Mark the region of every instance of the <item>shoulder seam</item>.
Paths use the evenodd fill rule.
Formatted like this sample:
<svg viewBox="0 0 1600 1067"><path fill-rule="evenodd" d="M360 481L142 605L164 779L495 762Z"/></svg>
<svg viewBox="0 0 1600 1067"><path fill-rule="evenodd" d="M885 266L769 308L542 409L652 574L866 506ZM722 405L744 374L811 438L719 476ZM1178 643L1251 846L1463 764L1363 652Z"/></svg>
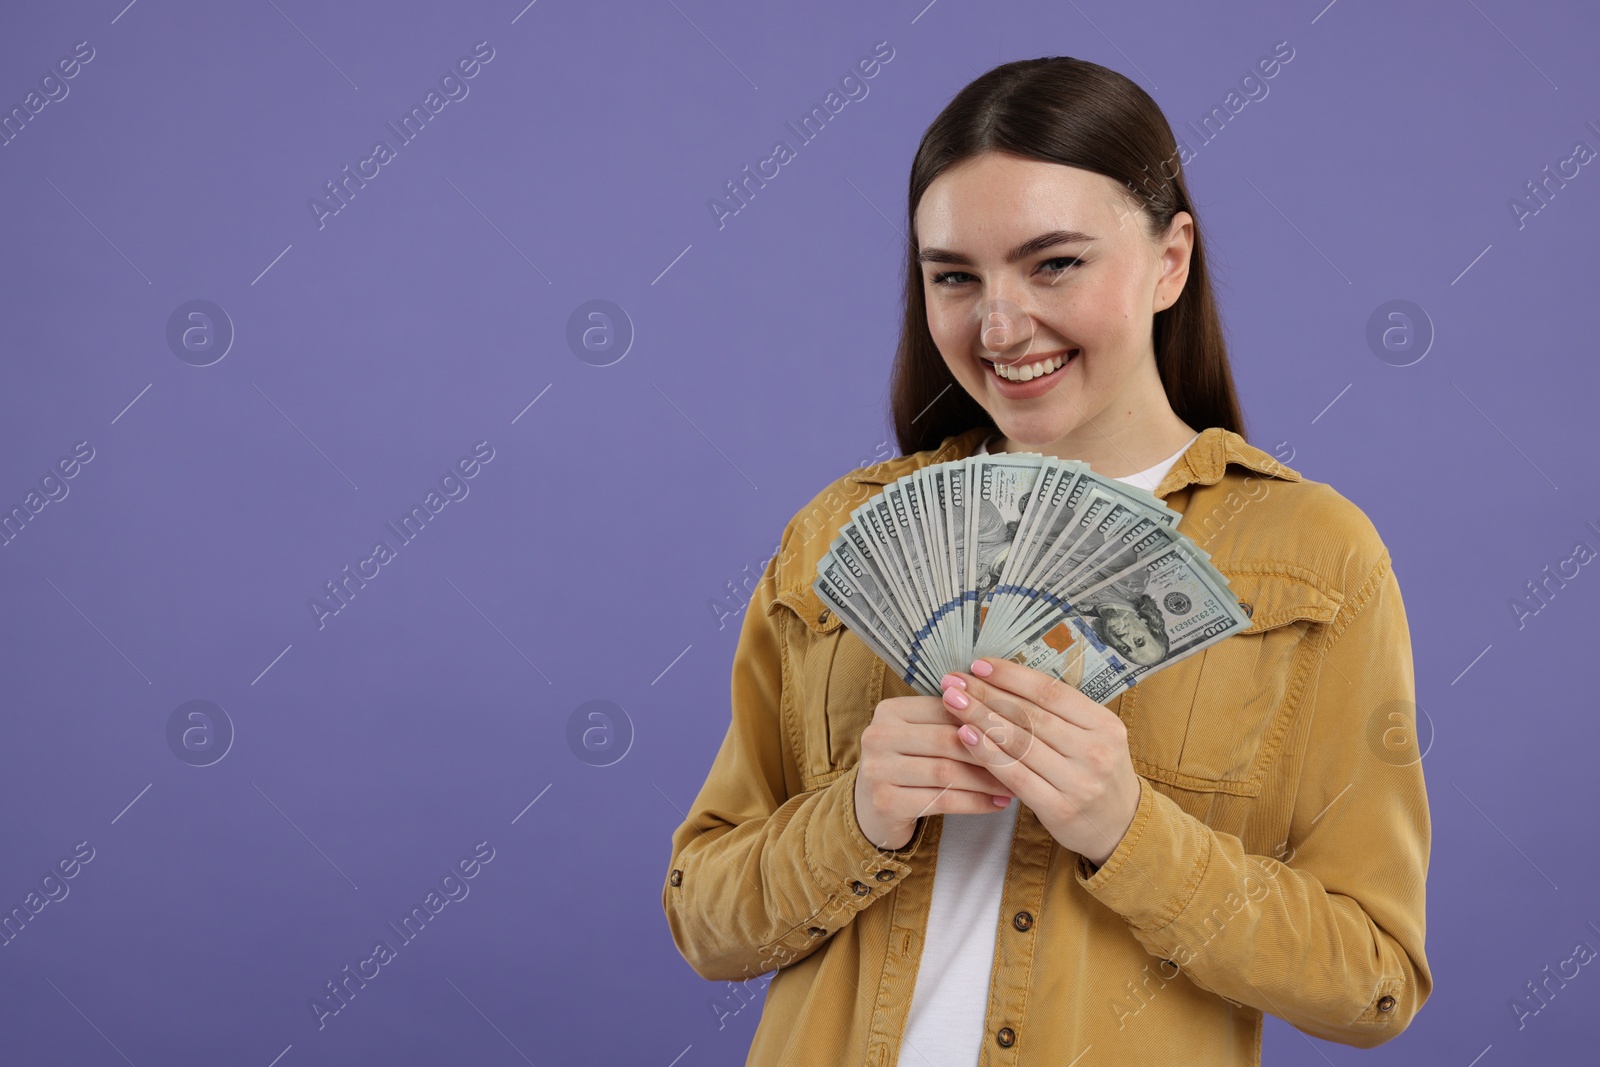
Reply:
<svg viewBox="0 0 1600 1067"><path fill-rule="evenodd" d="M1324 656L1329 652L1370 600L1392 568L1392 559L1386 547L1361 585L1341 609L1342 621L1336 616L1326 645L1323 650Z"/></svg>

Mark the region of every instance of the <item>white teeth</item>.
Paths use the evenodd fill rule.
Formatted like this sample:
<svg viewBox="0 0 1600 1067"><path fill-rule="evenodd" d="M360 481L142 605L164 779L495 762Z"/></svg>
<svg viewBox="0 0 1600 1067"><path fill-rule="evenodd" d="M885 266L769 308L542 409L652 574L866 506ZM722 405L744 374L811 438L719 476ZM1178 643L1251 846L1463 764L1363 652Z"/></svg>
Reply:
<svg viewBox="0 0 1600 1067"><path fill-rule="evenodd" d="M1067 360L1068 356L1057 356L1052 359L1040 361L1031 364L1006 367L991 364L996 374L1012 381L1026 382L1053 372L1061 367Z"/></svg>

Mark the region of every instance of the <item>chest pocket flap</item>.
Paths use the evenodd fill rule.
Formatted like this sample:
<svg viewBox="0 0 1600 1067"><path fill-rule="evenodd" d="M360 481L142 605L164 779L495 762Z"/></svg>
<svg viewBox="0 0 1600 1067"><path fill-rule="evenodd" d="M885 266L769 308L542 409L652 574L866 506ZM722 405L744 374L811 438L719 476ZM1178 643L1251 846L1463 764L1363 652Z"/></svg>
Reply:
<svg viewBox="0 0 1600 1067"><path fill-rule="evenodd" d="M1256 796L1292 720L1330 622L1342 603L1342 595L1309 570L1287 562L1213 561L1252 620L1249 627L1155 673L1124 693L1123 711L1136 768L1147 776L1185 789Z"/></svg>
<svg viewBox="0 0 1600 1067"><path fill-rule="evenodd" d="M770 612L791 616L783 634L784 673L783 716L806 788L815 788L828 782L859 760L860 734L870 724L887 672L885 665L809 587L779 591Z"/></svg>
<svg viewBox="0 0 1600 1067"><path fill-rule="evenodd" d="M807 586L799 589L779 589L768 612L776 612L782 607L793 613L813 634L820 635L831 633L842 625L841 620L828 609L811 587Z"/></svg>

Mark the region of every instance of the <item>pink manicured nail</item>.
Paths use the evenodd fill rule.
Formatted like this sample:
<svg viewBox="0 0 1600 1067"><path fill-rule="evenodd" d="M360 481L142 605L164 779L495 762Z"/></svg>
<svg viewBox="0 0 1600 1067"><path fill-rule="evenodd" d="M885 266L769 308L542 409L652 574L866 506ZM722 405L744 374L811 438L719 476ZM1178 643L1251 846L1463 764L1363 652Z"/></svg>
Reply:
<svg viewBox="0 0 1600 1067"><path fill-rule="evenodd" d="M978 743L980 736L976 730L971 726L967 724L963 724L958 731L958 735L964 742L970 746L974 746Z"/></svg>
<svg viewBox="0 0 1600 1067"><path fill-rule="evenodd" d="M941 680L941 687L948 688L952 687L965 689L965 681L958 675L951 673L946 673Z"/></svg>
<svg viewBox="0 0 1600 1067"><path fill-rule="evenodd" d="M963 709L968 706L969 700L962 690L955 688L950 688L945 690L943 695L945 702L958 709Z"/></svg>
<svg viewBox="0 0 1600 1067"><path fill-rule="evenodd" d="M987 677L993 673L993 666L985 660L978 659L974 661L971 666L971 673L983 677Z"/></svg>

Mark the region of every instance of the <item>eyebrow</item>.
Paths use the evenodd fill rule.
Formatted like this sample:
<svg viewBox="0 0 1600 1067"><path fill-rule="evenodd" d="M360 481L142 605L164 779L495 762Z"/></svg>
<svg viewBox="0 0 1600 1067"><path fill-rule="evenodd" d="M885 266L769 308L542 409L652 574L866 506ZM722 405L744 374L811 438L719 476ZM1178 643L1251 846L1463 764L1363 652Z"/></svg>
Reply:
<svg viewBox="0 0 1600 1067"><path fill-rule="evenodd" d="M1043 250L1062 244L1089 243L1098 239L1076 230L1055 230L1037 236L1021 244L1006 255L1006 262L1012 264ZM942 263L972 266L973 261L963 253L934 247L921 249L917 257L919 263Z"/></svg>

